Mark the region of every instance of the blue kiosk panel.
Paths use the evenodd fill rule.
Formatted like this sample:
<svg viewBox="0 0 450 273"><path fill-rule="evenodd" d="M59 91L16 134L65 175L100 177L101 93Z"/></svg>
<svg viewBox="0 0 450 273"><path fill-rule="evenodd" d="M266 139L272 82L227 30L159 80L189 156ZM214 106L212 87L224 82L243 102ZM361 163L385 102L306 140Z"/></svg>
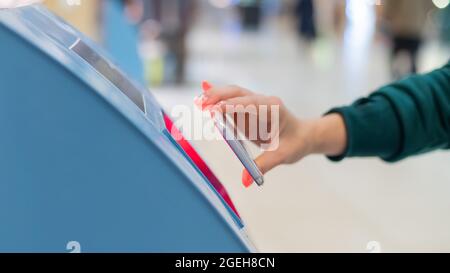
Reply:
<svg viewBox="0 0 450 273"><path fill-rule="evenodd" d="M160 107L152 95L126 77L91 41L38 4L22 8L0 10L0 220L0 252L66 252L73 247L84 252L247 252L252 249L242 229L242 224L207 181L177 146L164 127Z"/></svg>

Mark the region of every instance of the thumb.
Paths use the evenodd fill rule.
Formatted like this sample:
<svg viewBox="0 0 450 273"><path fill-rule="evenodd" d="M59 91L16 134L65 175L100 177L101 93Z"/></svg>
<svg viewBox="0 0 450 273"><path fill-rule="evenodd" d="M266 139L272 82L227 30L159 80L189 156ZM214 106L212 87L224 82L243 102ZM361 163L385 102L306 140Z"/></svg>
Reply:
<svg viewBox="0 0 450 273"><path fill-rule="evenodd" d="M264 174L282 163L282 159L276 152L272 151L265 151L255 159L255 162L261 172ZM253 179L246 169L245 168L242 174L242 182L245 187L248 187L254 183Z"/></svg>

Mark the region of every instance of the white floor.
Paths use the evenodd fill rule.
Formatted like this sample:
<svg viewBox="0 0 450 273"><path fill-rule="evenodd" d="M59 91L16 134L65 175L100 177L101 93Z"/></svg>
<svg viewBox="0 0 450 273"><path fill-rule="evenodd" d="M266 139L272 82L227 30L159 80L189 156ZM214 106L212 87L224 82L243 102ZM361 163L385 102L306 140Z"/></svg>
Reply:
<svg viewBox="0 0 450 273"><path fill-rule="evenodd" d="M367 252L367 244L371 241L378 241L382 251L450 251L450 153L438 152L414 158L392 165L384 163L377 159L349 159L339 163L332 163L322 156L312 156L294 165L280 167L267 174L265 187L245 189L240 182L241 165L222 141L211 141L201 140L193 143L228 189L245 222L249 235L261 252L348 252ZM192 106L192 98L201 92L199 87L201 80L206 79L216 84L238 84L262 93L280 96L294 113L302 117L319 116L333 106L346 104L388 82L387 63L387 50L381 40L371 43L370 26L348 28L343 39L321 38L310 49L300 43L287 25L281 21L270 22L260 33L243 33L229 16L214 15L214 19L221 24L198 24L190 36L189 84L182 87L164 87L152 89L169 113L173 106L181 104ZM434 43L429 43L422 52L421 65L424 70L444 64L450 56L449 51Z"/></svg>

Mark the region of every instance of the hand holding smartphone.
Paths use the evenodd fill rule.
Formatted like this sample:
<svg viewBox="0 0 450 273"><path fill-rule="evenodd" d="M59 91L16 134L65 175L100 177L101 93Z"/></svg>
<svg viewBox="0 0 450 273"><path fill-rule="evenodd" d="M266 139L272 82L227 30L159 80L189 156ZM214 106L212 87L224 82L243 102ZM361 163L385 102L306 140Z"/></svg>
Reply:
<svg viewBox="0 0 450 273"><path fill-rule="evenodd" d="M224 139L243 165L247 172L251 176L244 175L243 180L244 185L247 187L251 185L251 178L258 186L262 186L264 182L264 178L262 172L261 172L241 141L235 136L234 132L238 132L235 129L234 122L229 120L229 115L214 115L212 112L211 116L214 120L215 127L216 127ZM206 92L213 87L206 81L202 83L202 88L204 92Z"/></svg>

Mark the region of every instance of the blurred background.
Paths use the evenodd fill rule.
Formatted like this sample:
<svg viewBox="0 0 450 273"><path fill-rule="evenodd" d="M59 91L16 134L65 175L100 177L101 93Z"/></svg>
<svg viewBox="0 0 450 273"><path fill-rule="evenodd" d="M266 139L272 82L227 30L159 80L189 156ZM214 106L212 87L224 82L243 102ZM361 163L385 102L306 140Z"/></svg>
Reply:
<svg viewBox="0 0 450 273"><path fill-rule="evenodd" d="M305 118L320 116L332 107L350 103L357 98L368 94L383 85L412 73L422 73L439 67L448 62L450 57L450 0L96 0L45 0L45 5L70 22L91 38L103 45L132 77L146 84L169 114L173 106L182 104L193 108L193 97L201 93L200 82L205 79L215 84L237 84L261 93L279 96L296 115ZM280 167L267 174L265 187L245 189L240 182L242 166L223 141L191 141L228 190L245 223L249 235L260 251L269 252L367 252L367 243L377 241L383 251L450 251L450 157L448 153L438 152L413 158L394 164L388 164L376 159L348 159L340 163L332 163L322 156L311 156L294 165ZM118 18L126 21L126 28L117 24ZM251 147L253 154L259 153L256 148Z"/></svg>

